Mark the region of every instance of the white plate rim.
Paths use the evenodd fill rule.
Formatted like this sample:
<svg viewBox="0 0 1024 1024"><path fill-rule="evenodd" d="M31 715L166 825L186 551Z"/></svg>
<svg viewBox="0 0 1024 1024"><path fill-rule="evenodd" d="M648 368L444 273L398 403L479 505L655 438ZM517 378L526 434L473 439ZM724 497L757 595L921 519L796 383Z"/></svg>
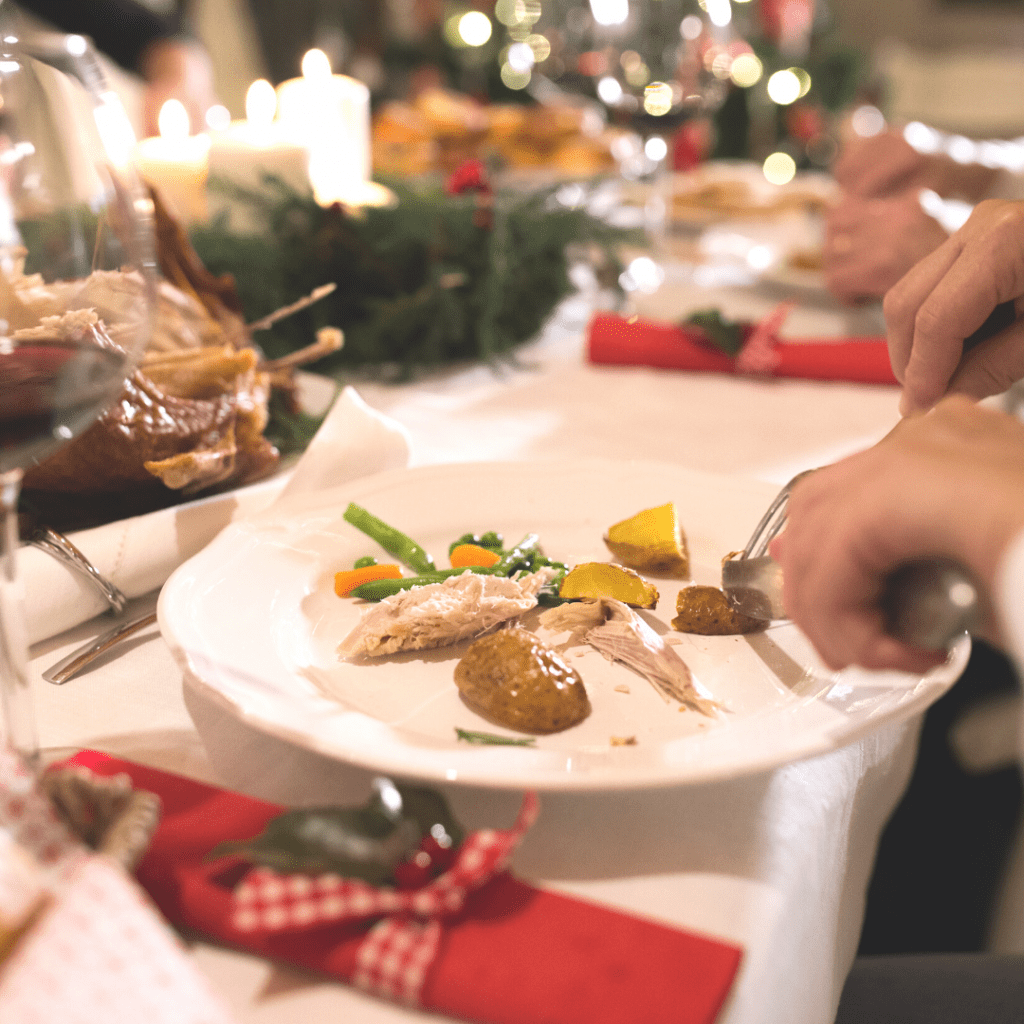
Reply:
<svg viewBox="0 0 1024 1024"><path fill-rule="evenodd" d="M273 718L253 698L226 684L203 652L191 647L180 613L180 605L202 581L206 562L265 524L328 504L340 505L379 488L420 482L431 477L479 473L483 469L514 472L530 465L537 472L557 471L564 463L554 458L528 463L452 463L401 469L355 480L329 491L285 500L243 522L231 525L201 552L176 570L165 584L158 603L158 616L162 633L184 673L185 686L258 731L316 753L368 770L429 782L497 789L531 789L556 792L637 790L719 782L748 776L827 753L859 740L884 724L895 724L925 710L955 682L969 658L970 644L966 640L956 647L947 663L904 690L896 708L875 719L869 718L834 731L819 731L792 745L783 759L769 750L760 755L754 750L740 763L720 763L685 772L651 768L618 773L556 771L521 763L537 752L527 748L461 746L456 755L445 758L409 756L408 750L397 757L394 747L354 750L325 739L298 725ZM572 467L581 473L607 473L626 465L633 472L667 473L696 480L749 485L770 498L775 486L747 478L711 474L676 465L632 460L626 463L601 459L573 460ZM375 736L381 736L381 723L374 723ZM481 730L497 731L483 722Z"/></svg>

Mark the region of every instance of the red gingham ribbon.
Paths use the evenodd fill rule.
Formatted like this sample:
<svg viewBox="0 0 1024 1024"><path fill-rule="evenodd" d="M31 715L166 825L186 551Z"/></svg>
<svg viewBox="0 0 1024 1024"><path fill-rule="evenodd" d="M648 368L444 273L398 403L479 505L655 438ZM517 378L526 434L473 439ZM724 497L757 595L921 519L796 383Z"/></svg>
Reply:
<svg viewBox="0 0 1024 1024"><path fill-rule="evenodd" d="M752 374L770 374L779 364L779 356L776 350L778 332L789 314L796 304L792 302L783 302L770 311L754 328L736 357L735 364L737 372Z"/></svg>
<svg viewBox="0 0 1024 1024"><path fill-rule="evenodd" d="M282 875L262 866L251 870L234 890L232 923L239 931L267 933L301 929L331 923L378 918L359 947L353 984L375 995L414 1006L418 1005L426 975L436 955L442 931L441 920L460 911L468 894L504 869L514 849L535 820L540 806L536 793L526 793L513 828L503 831L486 829L471 833L463 842L449 870L418 889L400 890L328 874L314 877L300 874Z"/></svg>

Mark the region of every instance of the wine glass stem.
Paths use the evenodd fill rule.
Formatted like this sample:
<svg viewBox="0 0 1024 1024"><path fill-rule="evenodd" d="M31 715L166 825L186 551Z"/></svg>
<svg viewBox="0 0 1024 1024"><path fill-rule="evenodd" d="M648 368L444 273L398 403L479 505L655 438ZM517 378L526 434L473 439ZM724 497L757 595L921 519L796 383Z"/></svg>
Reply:
<svg viewBox="0 0 1024 1024"><path fill-rule="evenodd" d="M38 769L39 749L28 671L28 645L24 611L24 593L17 566L18 528L17 507L22 475L21 470L15 469L0 473L0 709L6 742L21 756L27 767L34 771Z"/></svg>

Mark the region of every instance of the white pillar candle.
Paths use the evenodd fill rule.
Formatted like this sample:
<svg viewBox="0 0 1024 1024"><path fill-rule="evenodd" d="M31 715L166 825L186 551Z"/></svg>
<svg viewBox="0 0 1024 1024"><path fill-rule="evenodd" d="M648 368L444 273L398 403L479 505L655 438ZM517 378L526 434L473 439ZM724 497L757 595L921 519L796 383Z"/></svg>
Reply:
<svg viewBox="0 0 1024 1024"><path fill-rule="evenodd" d="M303 61L303 76L278 85L278 120L286 134L307 144L310 150L310 176L315 197L323 206L337 201L355 204L365 204L378 191L371 186L370 95L366 85L347 76L332 74L326 56L319 50L308 52Z"/></svg>
<svg viewBox="0 0 1024 1024"><path fill-rule="evenodd" d="M204 221L207 215L206 195L207 165L210 141L207 135L191 135L188 115L183 105L178 100L168 100L161 109L158 119L160 136L142 139L134 150L133 160L141 177L155 189L174 215L185 224Z"/></svg>
<svg viewBox="0 0 1024 1024"><path fill-rule="evenodd" d="M211 179L223 179L248 189L259 191L263 189L265 176L274 175L302 195L310 192L310 148L288 134L281 124L274 120L277 100L273 86L265 80L258 80L250 86L246 99L246 120L233 122L224 130L211 133L209 160L209 175ZM227 209L232 227L249 229L257 226L247 206L235 202L228 196L211 189L207 198L211 217Z"/></svg>

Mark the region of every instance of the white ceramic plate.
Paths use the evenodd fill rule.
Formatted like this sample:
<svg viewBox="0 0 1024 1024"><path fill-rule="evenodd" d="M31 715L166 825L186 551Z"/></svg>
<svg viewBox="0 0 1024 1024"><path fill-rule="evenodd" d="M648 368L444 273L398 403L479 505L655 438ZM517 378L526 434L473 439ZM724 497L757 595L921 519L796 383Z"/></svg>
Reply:
<svg viewBox="0 0 1024 1024"><path fill-rule="evenodd" d="M247 724L320 753L394 776L497 787L561 790L602 790L685 784L740 776L832 750L884 724L925 708L954 682L967 660L966 642L945 665L925 676L822 670L803 635L791 624L777 624L761 635L702 638L670 631L679 581L657 580L662 599L647 621L680 640L676 648L703 687L731 710L716 721L664 701L645 680L588 648L571 660L587 686L593 711L583 723L562 733L539 737L532 748L471 745L457 739L454 728L503 733L460 702L452 672L466 645L361 663L339 663L334 650L367 606L333 595L332 574L365 554L382 554L375 544L341 518L351 500L417 539L444 565L448 544L463 533L497 529L510 543L535 530L549 556L572 562L610 559L601 537L608 526L645 508L675 500L688 541L696 581L718 583L721 556L743 544L777 489L769 484L652 463L588 461L447 465L386 473L276 506L250 520L232 525L170 578L159 599L160 627L185 668L187 685L214 696ZM635 737L636 745L612 745L612 737Z"/></svg>

